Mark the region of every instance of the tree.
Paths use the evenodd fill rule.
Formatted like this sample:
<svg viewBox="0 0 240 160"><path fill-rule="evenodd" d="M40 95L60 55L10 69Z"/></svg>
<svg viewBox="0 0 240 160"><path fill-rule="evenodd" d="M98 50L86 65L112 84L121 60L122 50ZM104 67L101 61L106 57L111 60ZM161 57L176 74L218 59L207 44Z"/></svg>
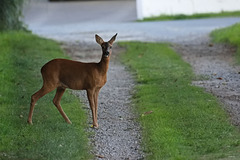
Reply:
<svg viewBox="0 0 240 160"><path fill-rule="evenodd" d="M24 0L0 0L0 31L7 30L21 30L25 29L23 23L20 19L20 18L22 15L22 7L23 9Z"/></svg>

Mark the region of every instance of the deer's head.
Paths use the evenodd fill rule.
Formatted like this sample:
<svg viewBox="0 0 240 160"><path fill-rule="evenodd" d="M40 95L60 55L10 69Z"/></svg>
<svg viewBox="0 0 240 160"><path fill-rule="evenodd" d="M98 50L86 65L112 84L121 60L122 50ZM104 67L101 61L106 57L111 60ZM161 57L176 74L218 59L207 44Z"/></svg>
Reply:
<svg viewBox="0 0 240 160"><path fill-rule="evenodd" d="M117 32L108 42L104 42L102 38L96 34L95 36L96 42L100 45L102 49L103 57L107 58L111 55L112 51L112 46L114 41L115 41L117 34Z"/></svg>

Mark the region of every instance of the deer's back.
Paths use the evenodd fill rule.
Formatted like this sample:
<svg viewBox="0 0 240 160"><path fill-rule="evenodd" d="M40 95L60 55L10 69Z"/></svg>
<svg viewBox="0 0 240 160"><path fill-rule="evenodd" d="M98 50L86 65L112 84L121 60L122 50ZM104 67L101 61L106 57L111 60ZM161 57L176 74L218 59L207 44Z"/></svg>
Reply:
<svg viewBox="0 0 240 160"><path fill-rule="evenodd" d="M102 87L105 84L106 80L106 76L101 76L98 71L98 64L96 63L83 63L81 62L64 59L55 59L50 61L43 66L41 70L44 81L48 81L52 82L58 86L63 86L61 87L75 89L79 90L92 88L96 86Z"/></svg>

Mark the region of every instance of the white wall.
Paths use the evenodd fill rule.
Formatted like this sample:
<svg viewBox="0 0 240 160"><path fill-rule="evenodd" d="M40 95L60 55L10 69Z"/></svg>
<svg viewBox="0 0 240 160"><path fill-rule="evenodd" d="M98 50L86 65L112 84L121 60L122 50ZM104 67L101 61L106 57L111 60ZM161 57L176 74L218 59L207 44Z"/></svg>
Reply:
<svg viewBox="0 0 240 160"><path fill-rule="evenodd" d="M217 12L226 11L233 11L240 10L240 0L136 0L137 10L137 15L138 19L142 19L146 17L157 16L163 14L168 15L183 14L190 15L188 14L201 13Z"/></svg>

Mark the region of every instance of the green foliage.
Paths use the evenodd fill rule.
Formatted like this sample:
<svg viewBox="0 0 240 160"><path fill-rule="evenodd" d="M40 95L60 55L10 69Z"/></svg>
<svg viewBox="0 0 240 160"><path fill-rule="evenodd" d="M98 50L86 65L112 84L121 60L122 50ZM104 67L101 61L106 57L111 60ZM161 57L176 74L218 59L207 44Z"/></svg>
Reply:
<svg viewBox="0 0 240 160"><path fill-rule="evenodd" d="M205 18L222 17L239 17L240 15L240 11L235 11L233 12L228 12L212 13L203 13L188 15L183 14L171 15L162 15L154 17L145 18L141 21L160 21L171 20L175 20L192 19L198 19Z"/></svg>
<svg viewBox="0 0 240 160"><path fill-rule="evenodd" d="M0 3L0 31L7 30L25 30L23 23L20 19L22 15L22 9L24 2L24 0L1 0Z"/></svg>
<svg viewBox="0 0 240 160"><path fill-rule="evenodd" d="M218 29L212 32L210 35L211 36L213 41L217 43L224 43L235 46L239 49L237 49L237 54L236 58L238 63L240 63L240 23L236 23L238 24L232 25L232 26L220 29Z"/></svg>
<svg viewBox="0 0 240 160"><path fill-rule="evenodd" d="M59 46L56 42L38 37L28 33L18 32L8 32L6 33L0 33L0 107L0 159L34 159L38 160L53 159L81 159L85 160L90 158L89 152L89 148L87 140L87 136L84 130L87 126L86 121L86 116L80 105L79 100L68 91L63 95L62 104L63 108L73 123L72 126L66 123L52 102L55 93L52 93L47 95L38 101L35 107L33 118L34 125L28 125L27 122L28 113L30 105L30 96L42 86L42 80L40 72L40 68L48 61L54 58L67 58L63 53Z"/></svg>
<svg viewBox="0 0 240 160"><path fill-rule="evenodd" d="M231 156L240 158L239 149L240 142L239 140L240 136L238 130L229 123L227 115L215 98L211 95L204 92L201 88L193 86L191 82L194 76L191 69L190 65L182 61L180 57L166 44L154 43L124 42L119 44L127 48L126 53L122 55L122 59L136 74L136 79L137 83L136 90L133 100L136 112L140 116L139 118L143 131L143 147L148 159L180 159L184 160L189 159L215 159L224 158Z"/></svg>
<svg viewBox="0 0 240 160"><path fill-rule="evenodd" d="M218 29L214 31L211 34L212 39L213 37L214 42L224 43L228 43L236 46L240 46L240 23L236 23L238 24L232 25L232 26L220 29Z"/></svg>

